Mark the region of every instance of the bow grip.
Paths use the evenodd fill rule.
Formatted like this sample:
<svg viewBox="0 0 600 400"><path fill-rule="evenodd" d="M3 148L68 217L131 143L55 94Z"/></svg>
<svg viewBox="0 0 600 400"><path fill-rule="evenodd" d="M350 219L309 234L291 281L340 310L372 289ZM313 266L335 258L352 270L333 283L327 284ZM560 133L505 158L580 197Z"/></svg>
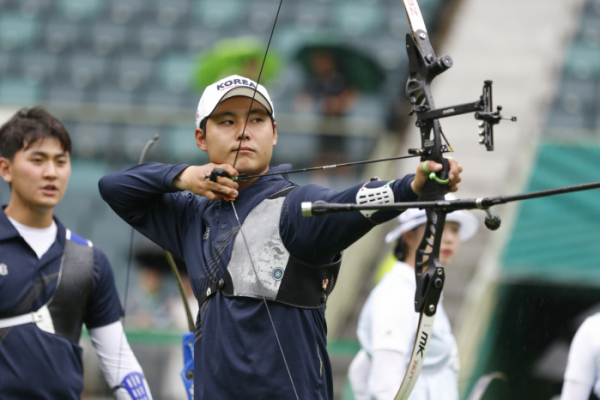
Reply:
<svg viewBox="0 0 600 400"><path fill-rule="evenodd" d="M209 180L213 182L217 182L217 177L222 177L229 178L229 177L228 173L224 170L217 168L213 168L209 177ZM221 193L216 193L216 194L224 199L231 201L233 201L236 199L227 196Z"/></svg>
<svg viewBox="0 0 600 400"><path fill-rule="evenodd" d="M419 201L428 201L443 200L446 192L446 184L441 184L432 179L428 179L422 189L420 194L418 198ZM441 171L437 172L436 175L440 180L444 180L448 179L449 167L449 161L445 158L441 157L438 159L434 159L435 162L442 164L443 167ZM428 159L423 161L429 161Z"/></svg>
<svg viewBox="0 0 600 400"><path fill-rule="evenodd" d="M229 177L229 176L226 171L223 170L218 168L213 168L213 170L211 172L209 179L213 182L217 182L217 178L220 177Z"/></svg>

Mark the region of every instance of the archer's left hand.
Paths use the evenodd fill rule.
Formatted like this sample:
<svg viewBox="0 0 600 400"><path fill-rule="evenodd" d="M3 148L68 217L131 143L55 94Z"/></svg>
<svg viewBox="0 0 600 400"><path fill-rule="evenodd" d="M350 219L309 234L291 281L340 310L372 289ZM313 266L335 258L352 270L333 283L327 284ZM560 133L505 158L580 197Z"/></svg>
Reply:
<svg viewBox="0 0 600 400"><path fill-rule="evenodd" d="M448 176L450 180L447 185L446 192L456 192L458 189L458 183L462 181L460 174L463 170L462 166L454 159L448 159L449 165L449 174ZM430 172L427 172L423 167L423 163L420 163L417 169L416 175L411 185L411 187L415 194L420 194L423 187L429 178ZM427 168L431 171L436 172L442 170L442 165L434 161L427 161Z"/></svg>

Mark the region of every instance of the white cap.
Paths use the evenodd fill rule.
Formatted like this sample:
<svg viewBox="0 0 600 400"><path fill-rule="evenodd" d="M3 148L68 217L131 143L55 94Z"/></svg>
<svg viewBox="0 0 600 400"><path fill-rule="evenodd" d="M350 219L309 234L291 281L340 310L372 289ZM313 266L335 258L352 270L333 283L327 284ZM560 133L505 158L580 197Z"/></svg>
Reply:
<svg viewBox="0 0 600 400"><path fill-rule="evenodd" d="M416 208L414 209L408 209L401 214L398 218L400 225L395 229L387 234L385 239L386 243L390 243L399 238L402 233L409 231L421 225L426 223L427 219L425 210L421 210ZM470 212L463 210L458 210L447 214L446 219L447 222L455 222L460 225L459 234L462 241L465 241L471 238L477 231L479 227L479 223L476 217ZM455 196L451 194L445 194L445 200L456 200Z"/></svg>
<svg viewBox="0 0 600 400"><path fill-rule="evenodd" d="M251 98L263 105L267 110L270 115L274 118L274 108L267 91L263 86L247 78L237 75L233 75L222 79L205 88L198 105L196 116L196 127L199 128L201 121L212 114L212 113L222 101L235 96L243 96Z"/></svg>

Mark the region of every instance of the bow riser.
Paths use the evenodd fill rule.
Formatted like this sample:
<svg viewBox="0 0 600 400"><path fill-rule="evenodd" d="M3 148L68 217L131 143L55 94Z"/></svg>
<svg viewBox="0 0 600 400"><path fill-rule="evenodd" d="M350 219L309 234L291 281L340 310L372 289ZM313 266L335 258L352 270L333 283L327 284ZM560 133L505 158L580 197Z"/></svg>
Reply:
<svg viewBox="0 0 600 400"><path fill-rule="evenodd" d="M434 209L430 209L426 211L427 219L425 232L422 240L417 250L415 262L415 269L417 288L415 294L415 312L424 312L428 316L435 315L437 308L437 304L441 295L445 279L444 269L439 259L439 253L444 226L447 212Z"/></svg>

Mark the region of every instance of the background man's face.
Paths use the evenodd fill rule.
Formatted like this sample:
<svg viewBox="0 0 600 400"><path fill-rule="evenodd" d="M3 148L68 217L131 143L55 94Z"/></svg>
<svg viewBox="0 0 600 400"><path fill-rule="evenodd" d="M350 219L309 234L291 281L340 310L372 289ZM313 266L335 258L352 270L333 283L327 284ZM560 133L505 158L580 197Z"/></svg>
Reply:
<svg viewBox="0 0 600 400"><path fill-rule="evenodd" d="M0 173L5 181L11 184L11 203L16 202L21 205L37 211L43 211L56 206L60 201L66 191L71 171L70 156L62 147L58 139L50 137L35 142L26 150L21 150L16 153L12 162L5 158L0 158Z"/></svg>

